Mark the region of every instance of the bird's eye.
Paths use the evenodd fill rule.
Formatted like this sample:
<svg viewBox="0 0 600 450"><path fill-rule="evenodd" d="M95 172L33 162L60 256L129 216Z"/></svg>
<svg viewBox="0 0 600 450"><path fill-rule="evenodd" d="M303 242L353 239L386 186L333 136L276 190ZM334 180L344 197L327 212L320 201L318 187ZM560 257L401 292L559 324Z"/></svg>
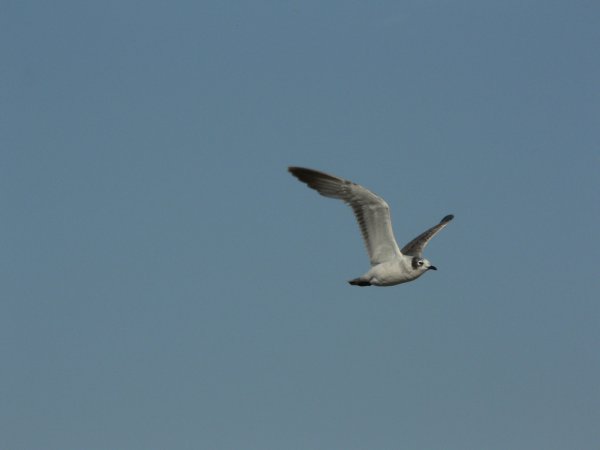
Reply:
<svg viewBox="0 0 600 450"><path fill-rule="evenodd" d="M421 266L425 263L424 262L423 260L419 260L418 263L419 266Z"/></svg>

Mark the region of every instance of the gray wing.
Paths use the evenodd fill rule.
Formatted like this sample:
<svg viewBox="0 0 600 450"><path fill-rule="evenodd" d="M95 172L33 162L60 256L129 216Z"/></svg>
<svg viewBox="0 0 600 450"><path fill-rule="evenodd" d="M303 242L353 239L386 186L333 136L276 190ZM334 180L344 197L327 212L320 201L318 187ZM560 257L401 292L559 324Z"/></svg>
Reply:
<svg viewBox="0 0 600 450"><path fill-rule="evenodd" d="M431 238L435 235L449 223L454 217L453 215L447 215L436 225L430 228L418 236L403 247L401 251L404 254L414 256L421 257L424 249L428 243Z"/></svg>
<svg viewBox="0 0 600 450"><path fill-rule="evenodd" d="M288 167L291 174L325 197L340 199L352 207L360 228L369 256L371 265L376 265L382 262L390 260L401 255L400 251L394 237L390 219L389 207L384 200L362 186L341 178L311 169L296 167Z"/></svg>

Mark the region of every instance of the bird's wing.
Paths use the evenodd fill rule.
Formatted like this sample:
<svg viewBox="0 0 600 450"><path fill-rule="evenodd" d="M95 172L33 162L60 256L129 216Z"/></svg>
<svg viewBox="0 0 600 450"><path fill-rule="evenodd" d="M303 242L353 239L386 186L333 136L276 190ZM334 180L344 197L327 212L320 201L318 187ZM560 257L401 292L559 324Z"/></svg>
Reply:
<svg viewBox="0 0 600 450"><path fill-rule="evenodd" d="M449 223L454 217L453 215L447 215L436 225L430 228L421 234L404 246L401 250L403 254L414 256L421 257L424 249L428 243L431 238L435 235Z"/></svg>
<svg viewBox="0 0 600 450"><path fill-rule="evenodd" d="M289 171L297 178L325 197L340 199L352 207L360 228L369 256L372 265L376 265L402 255L394 238L390 216L389 207L383 199L361 186L350 181L338 177L314 170L300 167L289 167Z"/></svg>

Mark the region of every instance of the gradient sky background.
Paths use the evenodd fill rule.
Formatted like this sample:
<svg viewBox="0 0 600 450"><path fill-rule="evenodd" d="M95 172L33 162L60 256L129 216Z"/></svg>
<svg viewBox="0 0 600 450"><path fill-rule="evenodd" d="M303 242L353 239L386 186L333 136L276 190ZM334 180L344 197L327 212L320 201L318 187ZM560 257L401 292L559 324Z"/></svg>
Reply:
<svg viewBox="0 0 600 450"><path fill-rule="evenodd" d="M0 3L1 92L0 101L1 300L0 305L0 448L13 450L306 449L597 449L600 441L600 242L598 238L600 185L600 4L596 1L310 1L4 1ZM287 165L311 166L359 182L387 199L400 246L450 212L457 217L429 246L425 255L440 268L412 283L390 288L355 288L345 282L367 270L368 260L349 207L311 192L286 172Z"/></svg>

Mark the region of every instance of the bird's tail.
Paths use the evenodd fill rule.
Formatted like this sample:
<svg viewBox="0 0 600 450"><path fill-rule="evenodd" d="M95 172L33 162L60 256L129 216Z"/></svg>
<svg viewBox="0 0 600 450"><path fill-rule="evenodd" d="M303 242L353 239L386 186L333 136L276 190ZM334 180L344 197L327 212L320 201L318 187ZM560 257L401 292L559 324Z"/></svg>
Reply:
<svg viewBox="0 0 600 450"><path fill-rule="evenodd" d="M371 283L368 281L361 278L356 278L347 282L351 285L364 287L365 286L371 286Z"/></svg>

